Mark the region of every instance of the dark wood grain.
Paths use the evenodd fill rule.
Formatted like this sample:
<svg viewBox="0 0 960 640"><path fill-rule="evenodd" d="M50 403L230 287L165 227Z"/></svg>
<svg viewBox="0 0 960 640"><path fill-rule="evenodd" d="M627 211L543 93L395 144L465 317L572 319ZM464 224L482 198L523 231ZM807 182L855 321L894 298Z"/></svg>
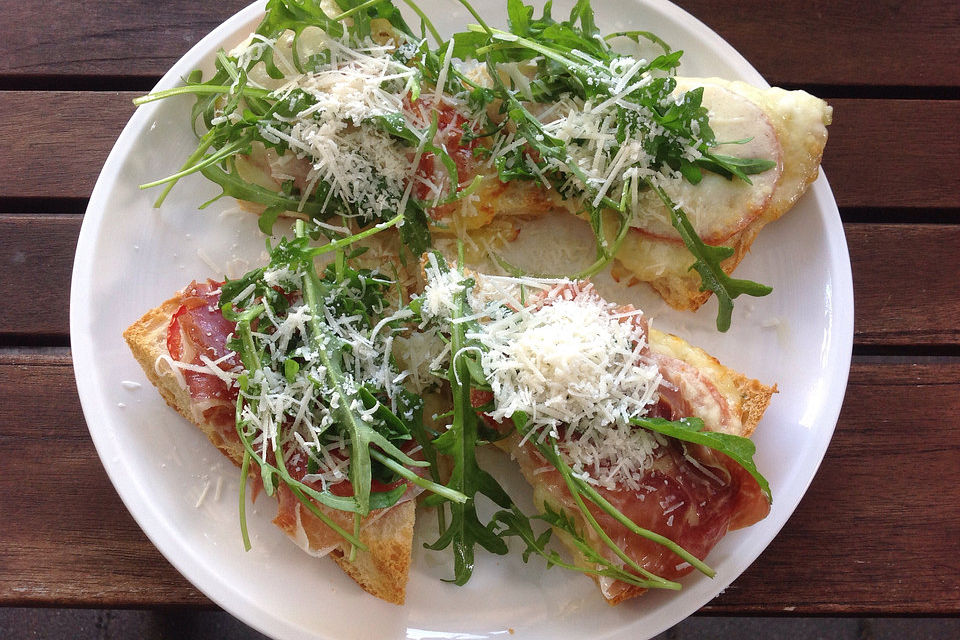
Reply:
<svg viewBox="0 0 960 640"><path fill-rule="evenodd" d="M960 239L960 225L920 225L848 224L844 226L850 251L854 286L855 324L855 344L872 345L960 345Z"/></svg>
<svg viewBox="0 0 960 640"><path fill-rule="evenodd" d="M960 283L955 275L960 272L960 225L845 224L854 278L855 302L855 343L866 345L960 345ZM65 341L69 331L67 306L74 248L82 219L81 215L11 214L0 216L0 267L0 298L7 301L0 309L0 334L20 336L43 335Z"/></svg>
<svg viewBox="0 0 960 640"><path fill-rule="evenodd" d="M74 253L82 219L82 215L0 215L0 292L0 299L6 300L0 307L0 333L18 337L24 340L35 340L39 337L65 339L69 332L69 293Z"/></svg>
<svg viewBox="0 0 960 640"><path fill-rule="evenodd" d="M0 41L0 74L10 77L59 76L81 77L116 76L131 78L159 77L179 58L205 35L230 16L248 4L247 0L224 0L214 3L200 3L183 0L152 2L141 0L120 0L116 2L74 2L60 4L54 12L48 4L37 0L0 0L0 15L4 16L4 36Z"/></svg>
<svg viewBox="0 0 960 640"><path fill-rule="evenodd" d="M0 198L88 198L106 158L127 121L136 109L130 100L140 94L129 92L73 92L65 91L31 92L0 92L0 164L6 168L0 175ZM172 166L181 161L173 159Z"/></svg>
<svg viewBox="0 0 960 640"><path fill-rule="evenodd" d="M745 575L706 608L711 613L757 613L960 614L960 595L954 579L960 574L960 513L953 507L960 502L960 468L955 464L960 433L946 417L960 413L960 364L914 365L855 364L835 438L808 494L780 535ZM126 512L107 479L88 436L76 397L70 360L66 356L0 355L0 404L6 412L0 444L5 471L0 478L0 546L0 605L26 604L69 606L134 607L208 604L205 598L188 585L157 553Z"/></svg>
<svg viewBox="0 0 960 640"><path fill-rule="evenodd" d="M956 131L960 130L960 101L870 100L834 100L834 122L829 131L830 137L824 155L823 166L840 207L893 207L916 208L931 207L954 208L960 206L960 191L956 187L957 168L960 164L960 147L955 143Z"/></svg>
<svg viewBox="0 0 960 640"><path fill-rule="evenodd" d="M955 187L955 168L960 165L960 148L946 132L960 130L960 102L919 100L841 100L832 101L835 117L825 155L824 167L839 206L863 208L960 208L960 192ZM134 110L131 100L139 94L130 92L10 92L0 92L0 139L7 143L0 147L0 161L7 169L0 173L0 198L88 198L101 168L118 135ZM180 168L181 158L170 158L170 173Z"/></svg>
<svg viewBox="0 0 960 640"><path fill-rule="evenodd" d="M746 0L733 3L717 3L710 0L676 0L678 4L715 30L760 71L771 84L813 84L871 86L960 86L960 70L953 61L960 55L960 4L935 0L904 2L897 0L880 0L872 2L833 2L825 0L803 0L791 2L769 2L765 0Z"/></svg>
<svg viewBox="0 0 960 640"><path fill-rule="evenodd" d="M960 49L960 4L933 0L919 0L910 3L891 1L858 3L799 0L788 3L747 0L720 4L709 0L681 0L677 3L714 29L757 67L773 84L815 84L898 87L927 86L957 86L960 82L956 62ZM1 0L0 11L6 24L5 37L0 40L0 77L29 80L38 76L116 76L132 78L157 78L197 41L230 15L247 4L245 0L204 3L171 0L157 3L132 0L64 3L55 12L38 0ZM639 28L647 27L642 12L624 21Z"/></svg>
<svg viewBox="0 0 960 640"><path fill-rule="evenodd" d="M163 558L149 542L124 507L101 467L82 415L68 356L0 356L0 400L4 421L0 435L0 455L6 461L0 479L0 573L0 605L27 605L102 606L201 604L207 602Z"/></svg>
<svg viewBox="0 0 960 640"><path fill-rule="evenodd" d="M807 494L784 529L750 569L716 601L717 610L743 612L791 612L797 614L960 614L960 511L960 467L957 463L960 436L955 417L960 413L960 365L881 365L853 364L843 409L829 450Z"/></svg>

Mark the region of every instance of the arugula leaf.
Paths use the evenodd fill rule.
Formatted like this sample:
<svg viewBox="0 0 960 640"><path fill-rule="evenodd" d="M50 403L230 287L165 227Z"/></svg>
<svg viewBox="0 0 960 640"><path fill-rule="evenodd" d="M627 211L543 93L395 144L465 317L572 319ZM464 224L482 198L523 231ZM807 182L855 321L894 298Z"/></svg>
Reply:
<svg viewBox="0 0 960 640"><path fill-rule="evenodd" d="M773 502L768 482L759 472L753 460L756 449L754 443L748 438L735 435L703 430L704 424L700 418L682 418L677 421L671 421L661 418L636 418L629 421L634 425L683 441L706 446L729 457L746 470L756 480L768 502Z"/></svg>
<svg viewBox="0 0 960 640"><path fill-rule="evenodd" d="M420 137L415 134L409 127L406 120L400 112L394 112L369 118L364 121L372 123L379 128L387 133L396 137L406 142L411 146L415 147L422 143Z"/></svg>
<svg viewBox="0 0 960 640"><path fill-rule="evenodd" d="M471 405L470 398L471 374L464 348L467 344L465 323L455 321L470 314L465 285L455 297L455 309L449 321L451 356L447 380L451 389L454 407L453 422L432 444L438 452L450 456L453 466L447 486L467 496L467 502L450 504L450 522L434 543L425 545L430 550L441 550L452 545L455 561L453 582L458 585L464 585L471 577L474 566L474 547L479 545L491 553L505 555L508 550L505 542L480 520L476 510L475 497L483 494L505 509L512 503L497 481L489 473L480 468L475 455L475 450L478 443L478 418ZM438 267L445 271L449 269L441 256L437 255ZM437 502L428 498L428 504Z"/></svg>
<svg viewBox="0 0 960 640"><path fill-rule="evenodd" d="M507 4L508 24L511 32L519 34L529 33L530 23L530 19L533 14L533 7L525 5L521 0L508 0Z"/></svg>
<svg viewBox="0 0 960 640"><path fill-rule="evenodd" d="M714 172L731 178L735 176L749 184L752 184L747 175L762 173L777 166L775 161L753 158L741 158L708 152L701 158L697 160L697 164Z"/></svg>
<svg viewBox="0 0 960 640"><path fill-rule="evenodd" d="M400 227L400 235L404 246L408 248L413 256L420 256L431 247L431 236L427 216L420 204L413 202L408 202L404 215L403 223Z"/></svg>
<svg viewBox="0 0 960 640"><path fill-rule="evenodd" d="M612 561L587 542L582 533L578 530L572 517L562 511L554 510L549 503L543 502L543 513L533 518L526 517L515 504L508 510L501 510L494 514L493 522L497 525L496 533L502 537L516 537L523 541L526 546L522 553L523 562L528 562L531 555L538 555L544 559L548 569L555 566L589 575L601 576L644 588L664 588L679 591L681 584L671 581L661 582L645 579L630 572ZM583 558L584 564L578 564L565 561L556 550L547 548L554 530L562 532ZM531 519L541 520L551 526L538 535L533 531Z"/></svg>

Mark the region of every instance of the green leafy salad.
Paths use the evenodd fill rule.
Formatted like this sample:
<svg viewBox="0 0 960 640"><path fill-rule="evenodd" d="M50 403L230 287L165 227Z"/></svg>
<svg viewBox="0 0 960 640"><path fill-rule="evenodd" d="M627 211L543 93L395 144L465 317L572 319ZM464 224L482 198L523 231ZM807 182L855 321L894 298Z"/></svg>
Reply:
<svg viewBox="0 0 960 640"><path fill-rule="evenodd" d="M181 177L197 172L221 186L223 194L257 206L262 231L271 234L280 213L297 214L293 233L270 240L270 264L222 285L219 307L236 328L227 346L243 363L237 376L236 431L244 450L243 477L256 468L268 495L282 486L358 551L365 548L359 534L363 516L398 503L411 485L421 488L437 520L437 537L425 543L429 549L454 553L453 583L465 584L475 567L477 546L494 554L507 554L512 537L526 560L533 554L554 565L643 588L680 589L679 583L648 570L604 529L603 518L668 551L707 576L714 572L696 555L668 537L641 527L606 497L595 474L570 457L560 418L544 427L543 415L501 404L503 383L490 372L496 349L490 327L518 323L529 295L560 282L517 277L518 303L477 306L478 279L463 267L463 242L456 263L429 249L438 225L433 210L471 197L485 175L470 175L451 139L474 160L488 162L495 179L549 186L590 222L596 237L596 262L577 279L596 273L612 260L625 235L640 191L653 190L663 199L707 289L721 300L717 328L729 327L733 297L766 294L769 287L728 277L719 264L733 249L705 245L660 185L661 176L678 173L693 184L708 170L743 182L772 163L720 155L698 89L676 97L673 76L682 54L643 30L600 35L588 0L579 0L566 20L553 19L549 1L540 16L520 0L507 0L508 30L491 29L466 0L460 0L478 22L445 41L415 3L405 0L420 24L414 31L394 4L385 0L338 0L327 2L269 0L265 19L246 43L217 56L215 74L206 80L194 72L183 86L144 96L138 103L184 94L196 96L192 116L199 143L179 172L146 186L166 185L158 203ZM661 381L655 367L632 373L642 340L629 332L616 338L623 356L616 384L634 379L648 396L593 419L643 441L649 449L703 447L744 468L769 500L769 488L752 461L754 446L747 438L705 431L699 418L668 419L648 417ZM528 515L478 461L477 448L512 436L532 445L572 499L573 507ZM397 261L423 265L424 288L413 294L398 282L395 265L361 267L371 237L398 232L402 248ZM654 41L663 51L650 61L619 54L610 44L615 39ZM584 561L569 561L551 546L552 532L558 532ZM451 119L439 106L446 98L457 110L456 136L439 139ZM424 157L434 158L443 175L425 176L420 169ZM319 505L350 515L352 526L328 515ZM444 399L440 412L424 410L430 395ZM605 138L577 136L577 129L610 131ZM241 529L249 546L241 494ZM573 114L562 122L552 117L560 110ZM484 418L499 411L497 428ZM570 433L592 429L567 423ZM614 319L612 333L625 324ZM485 518L486 502L496 506Z"/></svg>

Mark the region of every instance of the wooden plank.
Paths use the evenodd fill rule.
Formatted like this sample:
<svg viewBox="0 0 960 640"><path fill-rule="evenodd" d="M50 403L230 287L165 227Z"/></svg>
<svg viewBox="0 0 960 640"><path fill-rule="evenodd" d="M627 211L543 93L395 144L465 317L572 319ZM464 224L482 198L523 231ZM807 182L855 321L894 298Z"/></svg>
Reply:
<svg viewBox="0 0 960 640"><path fill-rule="evenodd" d="M55 11L39 0L0 0L0 15L4 16L0 46L0 74L13 77L48 76L116 76L134 78L158 78L192 46L230 16L250 3L246 0L225 0L215 3L199 3L182 0L149 3L133 0L63 4Z"/></svg>
<svg viewBox="0 0 960 640"><path fill-rule="evenodd" d="M704 0L681 0L677 3L714 29L753 63L772 83L877 86L956 86L960 83L956 63L960 38L960 10L957 3L929 0L911 2L827 3L816 0L798 0L788 3L771 3L764 0L743 0L732 5ZM0 74L15 78L67 75L148 78L161 76L192 44L246 4L246 0L228 0L216 3L194 3L178 0L149 4L134 0L105 3L66 3L53 12L38 0L1 0L0 9L5 24L0 42ZM647 28L642 12L629 20L637 28Z"/></svg>
<svg viewBox="0 0 960 640"><path fill-rule="evenodd" d="M960 502L960 469L955 462L960 440L960 364L887 365L858 363L853 366L845 404L833 442L809 492L783 531L746 574L705 609L711 613L880 615L885 614L960 615L960 594L954 578L960 574L960 516L954 506ZM0 478L0 564L0 605L143 607L175 605L205 606L209 603L168 566L128 516L107 479L86 432L75 393L72 370L67 356L0 355L0 407L4 407L0 454L7 464Z"/></svg>
<svg viewBox="0 0 960 640"><path fill-rule="evenodd" d="M829 131L830 137L824 155L823 166L840 207L894 207L917 208L930 207L955 208L960 206L960 190L956 189L956 168L960 163L960 150L952 133L960 129L960 101L878 100L831 100L834 110L834 122Z"/></svg>
<svg viewBox="0 0 960 640"><path fill-rule="evenodd" d="M710 0L676 0L678 4L715 30L757 68L771 84L805 85L812 84L866 86L960 86L960 71L954 61L960 53L960 3L937 0L920 0L916 2L823 2L819 0L801 0L787 3L749 0L733 3L717 3Z"/></svg>
<svg viewBox="0 0 960 640"><path fill-rule="evenodd" d="M5 143L0 149L0 160L7 169L0 176L0 198L88 198L108 154L127 121L136 109L130 100L140 94L131 92L31 92L0 92L0 139Z"/></svg>
<svg viewBox="0 0 960 640"><path fill-rule="evenodd" d="M856 223L845 225L854 278L855 302L855 343L863 345L960 345L960 284L955 277L960 270L960 225L913 225ZM82 218L78 215L24 214L0 215L0 266L0 298L7 301L0 309L0 333L22 337L39 334L65 340L69 331L67 305L74 249Z"/></svg>
<svg viewBox="0 0 960 640"><path fill-rule="evenodd" d="M868 208L885 207L930 208L960 208L960 191L951 188L954 167L960 165L960 149L945 132L960 129L960 102L925 100L842 100L831 101L836 114L823 164L840 207ZM0 149L0 161L7 169L0 173L0 198L88 198L104 161L134 108L130 101L139 94L132 92L8 92L0 92L0 138L8 143ZM180 168L181 159L170 158L170 173Z"/></svg>
<svg viewBox="0 0 960 640"><path fill-rule="evenodd" d="M854 287L855 323L855 344L872 345L960 345L960 294L960 225L845 224L844 227L850 252Z"/></svg>
<svg viewBox="0 0 960 640"><path fill-rule="evenodd" d="M83 419L69 357L43 356L0 356L0 402L3 430L0 434L0 456L9 461L0 480L0 523L0 605L124 606L129 605L203 604L207 602L153 547L124 507L101 466Z"/></svg>
<svg viewBox="0 0 960 640"><path fill-rule="evenodd" d="M909 614L928 615L960 615L960 590L956 579L960 572L960 474L957 460L960 438L960 364L941 365L884 365L854 364L834 438L817 475L799 507L780 534L748 571L710 607L710 611L763 613L881 615Z"/></svg>
<svg viewBox="0 0 960 640"><path fill-rule="evenodd" d="M82 215L66 215L43 214L39 215L0 215L0 238L5 239L0 245L0 298L5 302L0 307L0 333L28 337L45 336L63 339L69 334L69 295L73 261Z"/></svg>

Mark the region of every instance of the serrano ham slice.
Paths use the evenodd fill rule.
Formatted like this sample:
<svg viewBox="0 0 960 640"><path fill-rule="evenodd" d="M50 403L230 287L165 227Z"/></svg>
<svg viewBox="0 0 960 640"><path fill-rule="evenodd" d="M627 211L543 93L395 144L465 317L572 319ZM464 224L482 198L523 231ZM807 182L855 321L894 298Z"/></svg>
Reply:
<svg viewBox="0 0 960 640"><path fill-rule="evenodd" d="M634 457L629 450L618 450L614 461L594 455L594 467L589 468L592 485L603 497L638 526L668 538L702 560L728 531L750 525L766 517L770 505L756 479L732 459L709 448L659 436L652 440L617 440L620 446L643 447L644 466L626 476L605 468ZM656 398L643 415L676 420L686 417L702 418L706 430L744 436L753 431L774 390L729 369L699 349L678 338L648 328L646 320L629 306L609 310L610 316L632 326L637 362L656 364L661 380ZM560 473L542 455L532 440L517 433L509 419L502 422L485 413L482 418L494 429L510 435L497 443L517 461L526 480L533 486L535 505L563 511L573 518L588 543L611 561L621 563L585 520ZM635 534L601 509L588 501L589 509L605 533L632 559L649 572L671 581L690 573L694 568L666 547ZM587 284L565 284L532 298L526 306L534 312L559 300L600 300ZM602 595L612 605L644 592L644 588L597 576ZM572 467L570 449L586 436L581 424L578 431L561 427L557 444ZM474 391L470 399L475 408L496 404L494 392ZM575 545L568 543L579 565L590 566ZM570 542L563 531L558 531L561 541Z"/></svg>
<svg viewBox="0 0 960 640"><path fill-rule="evenodd" d="M210 369L200 355L212 362L221 361L218 367L225 375L240 365L225 347L234 326L220 314L218 283L194 283L164 303L147 313L124 332L125 339L147 376L170 406L200 429L235 465L240 466L245 453L234 425L236 388ZM355 558L349 559L350 545L313 514L282 483L278 488L278 512L274 523L299 546L312 555L329 555L346 573L371 594L395 604L403 604L410 566L417 490L409 488L400 501L390 508L372 511L361 523L360 539L370 550L357 552ZM326 516L352 529L352 515L321 505L316 505ZM201 363L208 371L199 371Z"/></svg>

